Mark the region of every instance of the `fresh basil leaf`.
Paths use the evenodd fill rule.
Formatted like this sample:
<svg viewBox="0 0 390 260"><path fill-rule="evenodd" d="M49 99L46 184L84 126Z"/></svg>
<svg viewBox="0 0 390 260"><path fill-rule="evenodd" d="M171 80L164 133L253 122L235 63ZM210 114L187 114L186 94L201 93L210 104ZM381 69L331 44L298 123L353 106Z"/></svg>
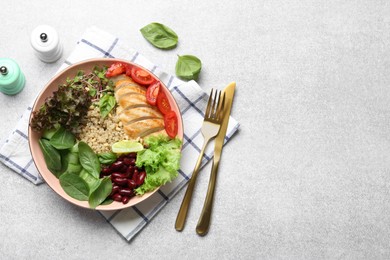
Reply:
<svg viewBox="0 0 390 260"><path fill-rule="evenodd" d="M106 178L103 178L99 186L90 194L89 199L89 204L91 208L95 208L99 205L106 200L106 199L110 194L112 190L112 183L110 178L108 177L104 177Z"/></svg>
<svg viewBox="0 0 390 260"><path fill-rule="evenodd" d="M177 44L178 40L178 36L177 35L173 30L166 26L160 23L151 23L140 29L141 32L144 37L153 45L158 48L163 49L170 49L174 48Z"/></svg>
<svg viewBox="0 0 390 260"><path fill-rule="evenodd" d="M87 201L89 196L89 191L87 183L79 176L74 174L64 173L59 177L60 184L64 191L71 197L81 201Z"/></svg>
<svg viewBox="0 0 390 260"><path fill-rule="evenodd" d="M89 146L89 145L84 142L79 142L78 149L79 147L79 157L80 163L84 169L97 179L98 179L100 174L101 168L100 163L98 157Z"/></svg>
<svg viewBox="0 0 390 260"><path fill-rule="evenodd" d="M55 148L59 150L68 149L73 147L76 141L75 136L70 132L66 130L62 127L60 127L52 136L50 140L50 144Z"/></svg>
<svg viewBox="0 0 390 260"><path fill-rule="evenodd" d="M115 153L111 152L106 152L98 154L98 157L101 164L111 164L116 161L117 157Z"/></svg>
<svg viewBox="0 0 390 260"><path fill-rule="evenodd" d="M202 65L200 59L192 55L185 55L181 56L178 56L178 60L176 64L176 75L180 78L187 80L190 80L197 79L199 74L201 70Z"/></svg>
<svg viewBox="0 0 390 260"><path fill-rule="evenodd" d="M61 155L60 154L50 143L50 141L41 138L39 141L39 144L45 160L47 168L58 178L61 175L62 171Z"/></svg>
<svg viewBox="0 0 390 260"><path fill-rule="evenodd" d="M102 118L105 118L111 111L114 107L115 107L116 103L115 97L109 94L105 94L99 101L99 107Z"/></svg>

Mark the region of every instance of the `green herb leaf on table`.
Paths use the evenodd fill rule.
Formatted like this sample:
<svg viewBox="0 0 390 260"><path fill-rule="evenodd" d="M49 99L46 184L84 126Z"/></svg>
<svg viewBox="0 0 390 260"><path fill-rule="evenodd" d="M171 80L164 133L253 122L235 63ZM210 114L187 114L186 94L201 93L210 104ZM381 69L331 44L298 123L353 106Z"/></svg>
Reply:
<svg viewBox="0 0 390 260"><path fill-rule="evenodd" d="M175 68L177 76L182 79L189 80L197 79L201 70L202 65L200 59L192 55L187 55L179 56L178 54L178 60L176 64L176 68Z"/></svg>
<svg viewBox="0 0 390 260"><path fill-rule="evenodd" d="M112 190L112 183L110 178L108 177L106 177L102 179L100 185L90 194L89 199L89 204L91 208L95 208L103 202L104 202L111 192Z"/></svg>
<svg viewBox="0 0 390 260"><path fill-rule="evenodd" d="M87 201L89 197L89 191L87 183L79 176L74 174L71 174L65 173L60 176L59 180L61 186L67 194L71 197L81 201Z"/></svg>
<svg viewBox="0 0 390 260"><path fill-rule="evenodd" d="M173 30L166 26L160 23L151 23L140 29L141 32L144 37L153 45L158 48L163 49L170 49L174 48L177 44L178 40L178 36L177 35Z"/></svg>
<svg viewBox="0 0 390 260"><path fill-rule="evenodd" d="M93 151L91 147L87 144L86 143L81 141L78 145L79 153L79 157L80 163L84 169L97 179L98 179L100 174L101 168L100 163L98 157Z"/></svg>

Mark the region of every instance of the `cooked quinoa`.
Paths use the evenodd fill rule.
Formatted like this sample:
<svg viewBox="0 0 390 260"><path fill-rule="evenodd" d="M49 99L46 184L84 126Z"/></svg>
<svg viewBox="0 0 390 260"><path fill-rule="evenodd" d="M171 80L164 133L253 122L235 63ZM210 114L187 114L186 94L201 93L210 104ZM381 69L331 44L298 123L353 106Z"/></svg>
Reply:
<svg viewBox="0 0 390 260"><path fill-rule="evenodd" d="M124 133L123 129L122 124L115 114L115 112L109 114L104 118L101 117L99 110L99 108L92 105L89 109L86 118L86 124L82 126L78 129L78 138L83 141L87 143L96 153L107 152L111 151L111 145L116 142L123 140L127 140L130 138Z"/></svg>

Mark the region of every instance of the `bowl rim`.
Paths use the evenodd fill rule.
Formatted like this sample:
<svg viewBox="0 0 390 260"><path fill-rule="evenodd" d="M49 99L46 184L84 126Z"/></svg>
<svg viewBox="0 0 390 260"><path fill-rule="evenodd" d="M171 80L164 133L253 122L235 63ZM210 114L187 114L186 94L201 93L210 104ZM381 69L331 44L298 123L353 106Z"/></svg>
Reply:
<svg viewBox="0 0 390 260"><path fill-rule="evenodd" d="M166 93L169 93L169 99L173 100L174 104L173 105L177 113L180 133L181 135L177 137L183 141L184 135L184 128L182 114L175 98L172 94L167 86L150 70L134 62L123 59L115 58L93 58L89 59L86 59L73 64L56 73L45 85L35 98L28 121L28 143L33 162L39 173L48 185L56 194L74 205L84 208L94 210L104 211L119 210L131 207L143 202L144 202L161 188L161 186L150 192L144 194L144 195L131 198L129 203L125 204L115 201L107 205L98 205L95 209L89 207L88 201L80 201L73 198L64 192L65 196L59 193L48 181L46 175L41 173L42 169L46 171L50 174L54 176L47 168L41 169L40 165L36 162L35 153L32 146L32 139L33 131L30 125L33 116L33 112L37 110L38 103L42 96L54 82L68 72L82 65L91 63L91 70L96 65L100 65L97 63L121 62L136 66L150 73L155 79L159 80ZM58 85L54 88L58 90ZM57 180L59 182L58 177Z"/></svg>

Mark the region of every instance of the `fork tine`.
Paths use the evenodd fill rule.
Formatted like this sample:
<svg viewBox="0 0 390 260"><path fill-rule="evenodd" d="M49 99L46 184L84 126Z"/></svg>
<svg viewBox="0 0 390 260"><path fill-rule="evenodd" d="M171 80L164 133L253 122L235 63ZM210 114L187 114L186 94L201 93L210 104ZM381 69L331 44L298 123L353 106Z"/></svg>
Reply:
<svg viewBox="0 0 390 260"><path fill-rule="evenodd" d="M205 113L205 117L209 117L211 111L211 107L213 106L211 106L213 91L213 89L211 89L210 95L208 101Z"/></svg>
<svg viewBox="0 0 390 260"><path fill-rule="evenodd" d="M218 91L218 94L215 100L216 100L215 109L215 115L214 115L216 120L218 120L219 109L219 105L221 101L221 91Z"/></svg>
<svg viewBox="0 0 390 260"><path fill-rule="evenodd" d="M223 93L222 97L222 101L220 96L218 104L217 110L218 109L217 119L218 121L222 120L224 108L225 98L225 93ZM221 91L220 94L221 96Z"/></svg>
<svg viewBox="0 0 390 260"><path fill-rule="evenodd" d="M210 117L215 118L216 112L217 100L218 90L216 90L214 94L214 96L212 105L212 109Z"/></svg>

